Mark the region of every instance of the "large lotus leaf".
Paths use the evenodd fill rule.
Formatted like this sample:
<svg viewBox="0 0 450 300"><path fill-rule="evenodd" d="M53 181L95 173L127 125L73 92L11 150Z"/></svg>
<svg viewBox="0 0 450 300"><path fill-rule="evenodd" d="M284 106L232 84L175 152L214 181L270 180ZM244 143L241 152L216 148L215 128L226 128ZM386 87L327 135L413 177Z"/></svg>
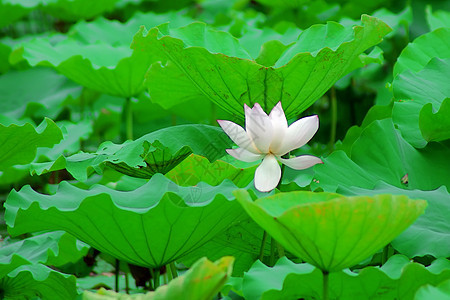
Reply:
<svg viewBox="0 0 450 300"><path fill-rule="evenodd" d="M67 39L53 45L49 39L35 39L28 42L23 43L20 51L15 50L11 55L11 60L14 64L22 59L27 60L30 65L34 66L38 65L54 67L58 71L70 79L84 86L100 92L115 96L126 97L130 97L136 95L144 89L143 82L145 74L150 64L154 58L139 51L132 52L128 46L112 46L106 43L83 44L73 39Z"/></svg>
<svg viewBox="0 0 450 300"><path fill-rule="evenodd" d="M142 178L149 178L156 173L166 173L182 161L192 153L204 156L212 162L224 155L225 149L231 147L231 141L220 128L206 125L194 124L196 125L183 125L168 127L143 136L135 141L128 141L120 145L110 142L106 142L101 145L96 153L80 153L66 158L62 156L54 162L49 163L35 164L32 171L39 174L66 168L76 179L83 181L87 180L88 173L92 168L98 172L106 165L115 169L120 172L130 176Z"/></svg>
<svg viewBox="0 0 450 300"><path fill-rule="evenodd" d="M428 206L424 214L419 217L416 222L409 227L390 244L398 251L410 257L429 255L436 257L450 257L450 224L448 221L448 213L450 210L450 195L445 187L440 188L432 191L408 190L401 189L381 182L372 189L364 189L356 187L339 187L337 192L346 195L370 195L382 194L405 195L413 199L423 199L428 202Z"/></svg>
<svg viewBox="0 0 450 300"><path fill-rule="evenodd" d="M447 11L440 10L438 11L432 12L431 6L427 6L426 11L426 19L431 31L433 31L437 29L437 28L446 27L450 27L450 13Z"/></svg>
<svg viewBox="0 0 450 300"><path fill-rule="evenodd" d="M10 72L0 77L0 110L3 115L19 119L24 116L40 117L45 116L55 118L62 109L61 105L69 96L76 99L81 93L81 87L70 81L65 77L48 68L33 68L29 70ZM16 88L18 83L20 83L20 88Z"/></svg>
<svg viewBox="0 0 450 300"><path fill-rule="evenodd" d="M431 285L428 284L422 287L417 291L415 295L414 300L426 300L431 299L450 300L450 279L440 283L440 284L435 287Z"/></svg>
<svg viewBox="0 0 450 300"><path fill-rule="evenodd" d="M412 262L407 258L401 255L394 255L381 267L367 267L361 270L354 271L346 270L329 274L329 299L349 300L360 299L374 299L378 300L391 299L412 299L416 291L424 284L436 285L450 278L450 262L442 258L435 261L428 267ZM254 265L244 276L242 284L242 289L246 299L282 300L287 299L322 299L322 271L308 264L296 264L282 257L272 269L257 261ZM430 300L439 298L426 298Z"/></svg>
<svg viewBox="0 0 450 300"><path fill-rule="evenodd" d="M186 98L205 97L211 100L224 110L243 119L243 103L250 105L259 102L267 112L279 101L282 101L287 117L293 117L306 109L322 95L340 78L354 69L365 65L367 57L362 54L365 50L378 43L391 29L378 19L363 14L361 26L346 28L336 23L331 22L326 25L315 25L301 33L297 41L282 54L273 67L258 64L236 39L227 33L214 30L201 23L196 23L177 29L170 29L168 25L162 25L151 29L147 32L144 28L135 35L133 45L136 52L143 52L152 57L157 53L165 56L164 62L152 64L145 83L154 101L165 104L182 102Z"/></svg>
<svg viewBox="0 0 450 300"><path fill-rule="evenodd" d="M77 240L73 236L61 231L56 232L45 233L9 244L3 245L0 249L0 278L4 276L14 269L25 264L41 263L58 267L66 264L75 262L87 254L89 246Z"/></svg>
<svg viewBox="0 0 450 300"><path fill-rule="evenodd" d="M450 98L446 98L442 103L438 111L434 113L432 103L428 103L421 108L419 115L419 127L423 137L427 141L441 141L446 140L450 138L450 118L447 116L450 116Z"/></svg>
<svg viewBox="0 0 450 300"><path fill-rule="evenodd" d="M31 265L24 265L19 267L0 279L0 298L11 299L73 299L77 296L76 279L73 275L68 275L58 272L40 264L35 264Z"/></svg>
<svg viewBox="0 0 450 300"><path fill-rule="evenodd" d="M234 183L237 186L242 188L246 186L253 180L256 168L256 166L248 168L238 168L226 162L218 160L212 163L202 156L192 154L165 175L170 179L179 185L184 186L193 186L202 181L210 185L219 185L223 180L228 179Z"/></svg>
<svg viewBox="0 0 450 300"><path fill-rule="evenodd" d="M88 0L42 0L44 3L43 10L59 19L62 19L68 21L76 21L80 19L90 19L107 11L111 11L119 0L98 0L94 1Z"/></svg>
<svg viewBox="0 0 450 300"><path fill-rule="evenodd" d="M394 122L398 127L407 141L411 143L413 146L422 148L427 144L427 140L422 136L420 129L420 112L425 104L431 103L433 110L438 111L443 101L450 96L450 86L447 81L450 76L450 58L445 59L433 58L422 70L416 73L409 70L403 72L396 77L393 82L393 87L394 97L398 100L394 104L392 115ZM439 125L436 133L439 137L439 131L450 131L447 120ZM450 34L448 40L450 43ZM425 137L430 139L430 136Z"/></svg>
<svg viewBox="0 0 450 300"><path fill-rule="evenodd" d="M126 22L122 23L116 20L109 20L102 17L98 18L91 22L80 21L71 28L69 34L72 37L85 44L91 44L99 42L99 41L106 42L113 46L120 45L128 45L131 43L133 36L139 29L143 25L149 28L154 27L163 23L170 22L172 26L179 27L191 23L192 19L177 12L172 12L161 14L157 14L152 12L144 13L138 12Z"/></svg>
<svg viewBox="0 0 450 300"><path fill-rule="evenodd" d="M133 191L127 192L114 191L104 186L95 186L90 190L81 190L65 182L61 183L56 194L51 196L35 193L28 185L18 192L12 191L5 205L6 209L5 219L12 235L43 230L64 230L97 249L127 262L148 267L160 267L179 258L196 249L245 215L230 193L237 187L227 180L218 186L214 187L201 183L193 187L180 187L158 173L145 185Z"/></svg>
<svg viewBox="0 0 450 300"><path fill-rule="evenodd" d="M0 3L0 28L10 24L18 20L24 16L37 6L39 5L42 0L30 0L26 1L16 0L2 0Z"/></svg>
<svg viewBox="0 0 450 300"><path fill-rule="evenodd" d="M414 72L420 71L424 66L428 64L431 59L435 57L443 59L450 58L450 48L447 46L450 40L450 28L441 28L431 32L420 36L410 43L405 47L398 58L393 70L394 77L406 70L410 70Z"/></svg>
<svg viewBox="0 0 450 300"><path fill-rule="evenodd" d="M14 165L22 164L26 164L32 161L35 157L37 147L50 147L59 142L63 138L62 133L58 126L51 120L46 118L36 129L29 122L21 126L13 124L7 127L0 124L0 145L3 145L0 149L0 171Z"/></svg>
<svg viewBox="0 0 450 300"><path fill-rule="evenodd" d="M438 143L431 143L423 149L416 149L403 139L399 131L395 130L392 119L375 120L367 126L351 147L351 152L349 156L342 151L336 151L323 160L324 164L315 166L315 179L310 186L313 190L319 187L328 192L335 192L338 186L354 186L368 189L372 189L378 181L383 181L393 186L405 189L433 190L444 185L450 190L450 169L442 166L448 166L448 148Z"/></svg>
<svg viewBox="0 0 450 300"><path fill-rule="evenodd" d="M188 266L190 266L202 257L206 257L211 260L214 260L224 256L231 256L235 257L235 261L233 269L233 276L242 276L244 272L248 270L251 266L259 257L260 249L264 232L262 228L254 222L250 217L231 226L221 233L216 236L201 247L181 258L179 261ZM264 251L264 256L270 256L270 243L268 239Z"/></svg>
<svg viewBox="0 0 450 300"><path fill-rule="evenodd" d="M281 193L253 201L247 191L241 190L235 192L236 197L252 219L289 251L307 262L316 266L325 271L338 271L355 265L371 255L387 244L414 222L424 211L427 204L422 200L412 200L405 196L379 195L371 197L365 196L346 197L329 193L295 192Z"/></svg>
<svg viewBox="0 0 450 300"><path fill-rule="evenodd" d="M157 288L156 291L145 294L126 295L100 289L96 294L85 290L83 296L83 300L106 300L121 299L126 300L130 299L153 300L185 299L206 300L212 299L220 290L231 274L234 257L224 257L214 263L204 258L199 260L184 274L169 282L169 284Z"/></svg>

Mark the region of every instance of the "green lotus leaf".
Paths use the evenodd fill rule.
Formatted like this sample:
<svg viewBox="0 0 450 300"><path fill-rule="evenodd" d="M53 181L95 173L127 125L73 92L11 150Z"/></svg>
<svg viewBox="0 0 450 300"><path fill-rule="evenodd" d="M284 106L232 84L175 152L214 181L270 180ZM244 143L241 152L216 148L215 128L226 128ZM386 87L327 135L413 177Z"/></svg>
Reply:
<svg viewBox="0 0 450 300"><path fill-rule="evenodd" d="M426 19L431 31L433 31L439 28L444 27L450 27L450 13L447 11L440 10L438 11L432 12L432 8L428 5L426 8Z"/></svg>
<svg viewBox="0 0 450 300"><path fill-rule="evenodd" d="M363 129L361 134L353 144L349 156L342 151L336 151L322 161L325 163L314 167L315 175L310 187L314 190L319 187L328 192L336 192L338 186L345 187L354 186L367 189L372 189L378 181L383 181L393 186L404 189L434 190L444 185L450 190L450 168L441 167L448 165L448 147L438 143L430 143L423 149L416 149L403 139L399 131L395 129L391 118L376 120Z"/></svg>
<svg viewBox="0 0 450 300"><path fill-rule="evenodd" d="M35 129L29 122L21 126L13 124L6 127L6 126L0 124L0 143L2 146L0 149L0 170L3 170L11 166L30 163L35 157L37 147L51 147L59 142L63 138L60 128L51 120L47 118Z"/></svg>
<svg viewBox="0 0 450 300"><path fill-rule="evenodd" d="M68 275L58 272L40 264L35 264L31 265L23 265L10 272L10 273L0 278L0 297L7 299L73 299L77 296L76 279L73 275Z"/></svg>
<svg viewBox="0 0 450 300"><path fill-rule="evenodd" d="M433 58L421 71L414 73L408 70L403 72L396 77L393 82L393 87L394 97L398 100L394 104L392 115L394 122L398 127L407 141L416 147L423 148L427 143L427 138L431 136L422 136L420 128L420 112L426 104L431 103L432 109L428 108L428 111L433 110L439 110L444 100L450 96L450 85L447 84L447 79L450 75L450 58L445 59ZM439 124L433 124L436 126L438 138L441 131L445 132L449 131L448 120ZM450 34L448 40L450 42Z"/></svg>
<svg viewBox="0 0 450 300"><path fill-rule="evenodd" d="M387 244L414 222L424 211L427 204L425 200L412 200L405 196L379 195L371 197L365 196L346 197L329 193L295 192L281 193L253 201L247 191L240 190L233 193L252 219L289 251L300 258L324 271L330 272L337 271L353 266L365 259Z"/></svg>
<svg viewBox="0 0 450 300"><path fill-rule="evenodd" d="M98 0L94 1L86 0L44 0L44 5L42 8L44 11L60 19L68 21L76 21L80 19L90 19L94 17L102 14L113 9L118 0Z"/></svg>
<svg viewBox="0 0 450 300"><path fill-rule="evenodd" d="M149 28L165 23L169 21L173 26L177 27L189 24L194 20L177 12L172 11L162 14L157 14L152 12L144 13L138 12L131 17L127 22L123 23L116 20L110 20L100 17L91 22L81 21L71 27L69 34L71 37L85 44L93 44L102 41L114 46L128 46L131 42L133 35L139 30L140 26L144 25Z"/></svg>
<svg viewBox="0 0 450 300"><path fill-rule="evenodd" d="M416 293L414 299L417 300L437 299L444 300L450 300L450 280L446 280L435 287L431 285L428 284L420 288Z"/></svg>
<svg viewBox="0 0 450 300"><path fill-rule="evenodd" d="M199 248L183 257L178 260L187 266L192 266L199 258L206 257L211 260L214 260L224 256L233 256L235 259L233 270L233 276L242 276L244 272L248 271L252 264L258 259L263 236L264 232L262 228L254 222L251 218L248 218L230 226L223 232L219 234ZM270 256L270 247L268 242L264 252L264 256Z"/></svg>
<svg viewBox="0 0 450 300"><path fill-rule="evenodd" d="M34 192L28 185L17 192L13 190L7 199L5 219L9 227L9 232L14 236L22 233L43 230L64 230L97 249L129 263L149 267L161 267L200 247L209 240L246 215L230 193L237 187L227 180L215 187L202 183L192 187L180 187L160 174L155 174L147 184L133 191L128 192L114 191L104 186L96 185L90 190L81 190L65 182L61 183L55 195L45 195Z"/></svg>
<svg viewBox="0 0 450 300"><path fill-rule="evenodd" d="M435 57L443 59L450 58L450 50L447 46L450 39L450 28L441 28L431 32L420 36L410 43L403 49L394 66L394 72L393 70L394 77L408 69L413 72L417 72L423 69L428 64L431 59Z"/></svg>
<svg viewBox="0 0 450 300"><path fill-rule="evenodd" d="M297 40L280 57L273 66L265 66L257 63L251 55L240 45L239 41L227 33L214 30L201 23L194 23L184 27L172 29L167 24L158 26L147 31L143 28L135 35L133 45L135 52L142 52L151 57L162 54L165 59L151 65L145 84L148 88L153 101L167 105L182 102L195 97L203 97L211 100L224 110L244 119L243 104L252 105L258 101L267 112L279 101L282 101L286 116L290 118L304 111L331 87L341 77L366 63L366 56L363 52L381 41L383 36L389 32L390 28L380 20L363 14L361 26L346 28L336 23L330 22L326 25L315 25L301 33Z"/></svg>
<svg viewBox="0 0 450 300"><path fill-rule="evenodd" d="M0 271L1 277L7 274L18 266L26 264L41 263L58 267L66 264L75 262L87 254L89 246L84 243L77 240L72 236L62 231L45 233L5 245L0 248Z"/></svg>
<svg viewBox="0 0 450 300"><path fill-rule="evenodd" d="M370 196L378 194L382 194L405 195L412 199L423 199L427 201L428 205L425 213L418 218L416 222L409 227L390 244L399 252L411 258L418 256L431 255L435 257L450 257L450 225L447 221L450 208L450 195L445 187L440 188L432 191L406 190L391 186L385 183L380 182L372 189L366 189L355 187L339 187L337 192L347 195L366 195Z"/></svg>
<svg viewBox="0 0 450 300"><path fill-rule="evenodd" d="M219 185L223 180L228 179L234 183L237 186L242 188L248 185L253 180L256 168L256 166L248 168L238 168L226 162L218 160L212 163L211 163L205 158L199 155L191 154L191 155L170 171L165 175L171 180L181 186L192 186L202 181L210 185Z"/></svg>
<svg viewBox="0 0 450 300"><path fill-rule="evenodd" d="M132 52L129 47L123 45L114 47L105 43L99 43L84 45L73 39L67 39L53 45L49 39L35 39L22 44L23 48L13 51L11 61L14 63L23 59L27 60L30 65L34 66L39 65L53 67L59 72L68 78L79 84L94 90L114 96L125 97L135 96L144 89L143 82L145 74L153 58L138 51Z"/></svg>
<svg viewBox="0 0 450 300"><path fill-rule="evenodd" d="M182 125L169 127L147 134L134 141L128 141L120 145L110 142L106 142L101 145L96 153L79 153L66 158L62 156L55 161L50 163L34 164L32 173L40 174L66 168L75 178L81 181L86 181L89 172L92 168L99 174L106 165L126 175L142 178L149 178L156 173L167 173L192 153L204 156L211 162L223 156L226 148L231 148L231 141L220 128L206 125L194 124L196 125Z"/></svg>
<svg viewBox="0 0 450 300"><path fill-rule="evenodd" d="M27 14L32 10L38 6L43 0L31 0L27 1L13 0L2 0L0 3L0 28L8 25L20 19Z"/></svg>
<svg viewBox="0 0 450 300"><path fill-rule="evenodd" d="M22 71L10 72L0 77L0 93L2 101L0 103L0 110L3 115L18 119L24 116L37 117L48 116L46 117L56 118L63 108L61 104L69 97L76 98L81 94L81 87L75 84L53 70L48 68L33 68ZM11 88L20 82L20 89Z"/></svg>
<svg viewBox="0 0 450 300"><path fill-rule="evenodd" d="M231 274L234 257L224 257L214 263L204 258L198 260L185 274L170 281L168 285L160 286L156 291L145 294L125 295L101 289L96 293L85 291L83 295L83 300L121 299L125 300L130 299L154 300L173 299L185 299L208 300L213 298L220 290Z"/></svg>
<svg viewBox="0 0 450 300"><path fill-rule="evenodd" d="M404 255L394 255L381 267L368 267L354 271L346 270L329 274L329 293L330 299L350 300L357 299L413 299L415 293L423 284L430 284L435 285L450 279L450 261L443 259L435 260L430 266L426 267L420 264L409 261ZM322 299L322 271L308 264L296 264L286 258L281 258L273 268L269 268L259 261L255 263L248 273L243 276L242 289L246 299L277 300L292 299ZM440 299L438 298L425 298L429 299Z"/></svg>
<svg viewBox="0 0 450 300"><path fill-rule="evenodd" d="M433 112L433 104L429 103L425 104L420 111L419 116L419 127L423 137L427 142L432 141L442 141L446 140L450 138L450 118L447 116L450 116L450 98L447 98L442 101L440 108L437 112Z"/></svg>

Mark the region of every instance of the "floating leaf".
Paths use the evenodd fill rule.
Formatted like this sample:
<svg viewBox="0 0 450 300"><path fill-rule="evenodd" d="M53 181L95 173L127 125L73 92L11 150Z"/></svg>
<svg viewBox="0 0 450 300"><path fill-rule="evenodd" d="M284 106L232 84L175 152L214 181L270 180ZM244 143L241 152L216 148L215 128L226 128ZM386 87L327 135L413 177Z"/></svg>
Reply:
<svg viewBox="0 0 450 300"><path fill-rule="evenodd" d="M415 221L417 217L423 213L427 204L422 200L412 200L404 196L380 195L370 197L364 196L344 197L337 194L325 193L299 192L280 193L276 195L258 199L254 203L246 190L239 190L234 193L241 204L250 216L259 225L264 229L284 247L293 254L325 271L338 271L355 265L371 255L387 244Z"/></svg>
<svg viewBox="0 0 450 300"><path fill-rule="evenodd" d="M325 25L316 25L301 33L297 41L281 55L273 67L261 65L255 62L248 52L230 34L211 29L202 23L196 23L176 29L170 29L168 25L162 25L149 30L141 29L134 37L133 46L136 52L143 52L153 58L156 54L164 56L164 60L151 66L145 83L154 101L158 103L181 103L185 98L206 97L228 112L243 118L243 103L250 105L259 102L267 112L279 101L282 101L287 117L290 118L305 110L330 88L337 80L352 70L364 65L366 56L361 54L367 49L378 43L390 30L388 26L378 19L363 14L361 26L355 26L353 30L332 22Z"/></svg>
<svg viewBox="0 0 450 300"><path fill-rule="evenodd" d="M62 156L52 163L35 164L33 172L40 174L65 168L77 179L84 182L87 178L87 172L92 169L100 173L102 168L106 165L113 168L122 173L130 176L142 178L149 178L156 173L165 173L169 171L192 153L204 156L211 162L225 155L225 149L231 147L231 141L220 128L206 125L194 124L196 125L183 125L168 127L143 136L135 141L128 141L120 145L110 142L106 142L101 145L96 153L80 153L66 158Z"/></svg>
<svg viewBox="0 0 450 300"><path fill-rule="evenodd" d="M3 145L0 149L0 171L11 166L21 164L26 164L32 161L35 157L37 147L50 147L59 142L63 138L60 128L51 120L47 118L35 129L30 123L20 126L13 124L7 127L0 124L0 145Z"/></svg>
<svg viewBox="0 0 450 300"><path fill-rule="evenodd" d="M65 182L61 183L55 195L45 195L34 192L28 185L17 192L13 190L7 199L5 219L9 227L9 232L13 235L44 230L64 230L97 249L127 262L148 267L161 267L200 247L209 240L227 228L234 222L244 217L242 209L230 193L237 187L228 180L215 187L202 183L192 187L180 187L158 173L145 185L133 191L127 192L114 191L104 186L95 186L90 190L81 190Z"/></svg>
<svg viewBox="0 0 450 300"><path fill-rule="evenodd" d="M101 289L96 293L85 291L83 297L84 300L119 299L127 300L128 299L157 300L168 299L185 299L208 300L212 299L220 290L231 274L234 257L224 257L214 263L204 258L199 260L183 275L174 279L167 285L162 286L156 289L156 291L145 294L127 295L119 294L114 292Z"/></svg>
<svg viewBox="0 0 450 300"><path fill-rule="evenodd" d="M40 299L73 299L77 296L76 279L73 275L68 275L58 272L40 264L35 264L31 265L22 265L4 276L0 276L0 295L6 299L34 299L37 297Z"/></svg>
<svg viewBox="0 0 450 300"><path fill-rule="evenodd" d="M439 259L433 262L430 266L426 267L420 264L411 262L403 255L394 255L381 267L369 267L353 272L349 270L330 273L329 278L329 289L330 299L348 300L359 299L412 299L416 291L424 284L430 284L434 285L443 282L450 277L450 261L443 259ZM322 271L308 264L296 264L282 257L272 269L257 261L253 266L244 276L242 286L245 299L279 300L290 299L322 299Z"/></svg>
<svg viewBox="0 0 450 300"><path fill-rule="evenodd" d="M406 190L388 185L384 183L380 182L372 189L365 189L354 187L339 187L337 192L347 195L366 195L370 196L380 194L406 195L412 199L423 199L427 201L428 205L424 214L419 217L416 221L394 240L391 244L397 251L411 258L418 256L431 255L435 257L450 257L450 224L448 221L448 211L450 211L450 195L445 187L440 188L432 191Z"/></svg>

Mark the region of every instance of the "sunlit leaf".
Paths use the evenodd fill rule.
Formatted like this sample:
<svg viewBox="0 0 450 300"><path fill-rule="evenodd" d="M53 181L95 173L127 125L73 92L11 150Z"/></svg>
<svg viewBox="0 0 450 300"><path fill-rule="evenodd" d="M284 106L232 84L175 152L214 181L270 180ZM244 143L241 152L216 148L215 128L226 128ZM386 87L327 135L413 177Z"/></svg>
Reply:
<svg viewBox="0 0 450 300"><path fill-rule="evenodd" d="M173 169L166 174L167 177L179 185L184 186L192 186L202 181L210 185L219 185L223 180L228 179L234 183L237 187L245 187L253 180L256 168L256 166L248 168L237 168L230 164L223 161L218 160L212 163L202 156L192 154Z"/></svg>
<svg viewBox="0 0 450 300"><path fill-rule="evenodd" d="M42 230L64 230L97 249L127 262L148 267L159 267L173 261L198 248L232 224L244 217L243 211L230 193L237 187L228 180L215 187L202 183L189 187L181 187L161 175L157 174L145 185L133 191L127 192L120 192L98 185L89 190L81 190L65 182L61 183L55 195L45 195L35 192L28 186L22 188L20 192L12 191L5 205L7 210L5 218L9 227L9 232L14 235Z"/></svg>
<svg viewBox="0 0 450 300"><path fill-rule="evenodd" d="M427 204L422 200L412 200L404 196L380 195L371 197L365 196L345 197L337 194L325 193L299 192L280 193L273 196L258 199L254 203L246 190L240 190L235 192L236 197L247 212L254 220L284 247L293 254L325 271L338 271L355 265L371 255L387 244L414 222L418 216L423 213Z"/></svg>
<svg viewBox="0 0 450 300"><path fill-rule="evenodd" d="M347 195L370 195L382 194L405 195L413 199L423 199L427 201L428 205L426 211L409 227L391 243L394 248L401 253L410 257L429 255L436 257L450 257L450 225L447 221L450 208L450 195L445 187L440 188L432 191L406 190L391 186L384 183L379 183L372 189L365 189L354 187L339 187L337 192Z"/></svg>
<svg viewBox="0 0 450 300"><path fill-rule="evenodd" d="M185 299L208 300L212 299L220 290L231 274L234 257L224 257L214 263L204 258L199 260L183 275L173 280L167 285L159 287L156 291L145 294L128 295L120 294L102 289L95 293L84 291L83 300L120 299L126 300L129 299L155 300L172 299Z"/></svg>

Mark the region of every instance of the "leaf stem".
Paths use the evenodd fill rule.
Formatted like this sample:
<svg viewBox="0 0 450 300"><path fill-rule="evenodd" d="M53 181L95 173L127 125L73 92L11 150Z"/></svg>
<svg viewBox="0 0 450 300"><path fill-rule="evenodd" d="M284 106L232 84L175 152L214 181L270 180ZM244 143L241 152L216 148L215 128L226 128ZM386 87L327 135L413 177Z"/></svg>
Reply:
<svg viewBox="0 0 450 300"><path fill-rule="evenodd" d="M125 290L126 294L129 294L130 289L129 286L129 277L128 275L130 274L126 273L125 274Z"/></svg>
<svg viewBox="0 0 450 300"><path fill-rule="evenodd" d="M329 146L331 152L333 150L336 137L337 117L337 106L336 91L334 85L331 89L331 96L330 94L331 102L331 122L330 137Z"/></svg>
<svg viewBox="0 0 450 300"><path fill-rule="evenodd" d="M125 117L125 134L126 140L133 140L133 115L131 98L127 96L125 103L123 111L123 113Z"/></svg>
<svg viewBox="0 0 450 300"><path fill-rule="evenodd" d="M177 270L175 264L175 262L171 262L169 265L170 272L172 276L172 279L174 279L178 277Z"/></svg>
<svg viewBox="0 0 450 300"><path fill-rule="evenodd" d="M383 249L381 260L381 264L384 265L389 259L392 254L391 253L390 248L390 244L387 244Z"/></svg>
<svg viewBox="0 0 450 300"><path fill-rule="evenodd" d="M153 286L155 291L159 286L160 284L160 270L161 269L157 268L155 269L154 270L153 279L154 283Z"/></svg>
<svg viewBox="0 0 450 300"><path fill-rule="evenodd" d="M278 244L274 238L272 236L271 239L271 246L270 253L269 266L271 266L271 267L275 265L275 249L277 248L277 244Z"/></svg>
<svg viewBox="0 0 450 300"><path fill-rule="evenodd" d="M323 295L322 299L324 300L328 300L329 298L329 272L325 271L322 271L323 277Z"/></svg>
<svg viewBox="0 0 450 300"><path fill-rule="evenodd" d="M267 232L264 230L263 236L260 248L259 259L261 261L263 260L264 254L264 250L267 238Z"/></svg>
<svg viewBox="0 0 450 300"><path fill-rule="evenodd" d="M120 263L119 259L116 259L115 262L115 292L119 292L119 279L120 267Z"/></svg>

